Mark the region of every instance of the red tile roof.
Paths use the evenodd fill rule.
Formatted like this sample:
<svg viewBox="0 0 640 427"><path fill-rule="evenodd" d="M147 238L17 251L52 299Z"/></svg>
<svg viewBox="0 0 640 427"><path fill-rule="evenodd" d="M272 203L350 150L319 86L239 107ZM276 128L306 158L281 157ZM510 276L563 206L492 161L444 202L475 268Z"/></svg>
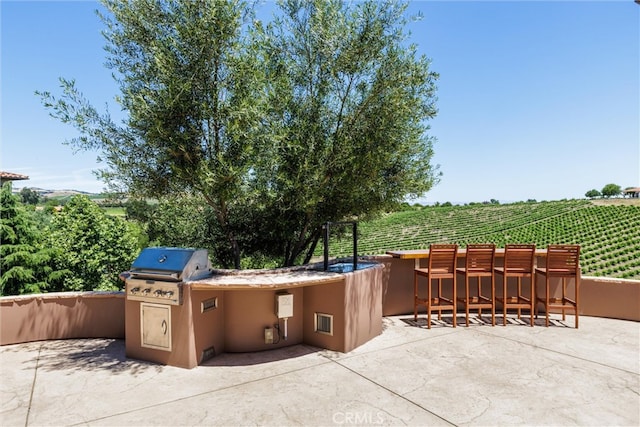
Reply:
<svg viewBox="0 0 640 427"><path fill-rule="evenodd" d="M0 171L0 180L6 181L21 180L28 180L29 178L28 176L10 172Z"/></svg>

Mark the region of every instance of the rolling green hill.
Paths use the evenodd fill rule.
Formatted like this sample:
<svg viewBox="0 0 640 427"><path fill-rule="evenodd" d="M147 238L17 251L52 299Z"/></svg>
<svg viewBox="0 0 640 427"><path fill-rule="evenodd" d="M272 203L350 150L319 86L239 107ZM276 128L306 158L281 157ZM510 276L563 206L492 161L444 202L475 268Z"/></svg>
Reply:
<svg viewBox="0 0 640 427"><path fill-rule="evenodd" d="M501 248L507 243L534 243L539 247L545 247L549 244L580 244L582 273L586 275L620 278L640 279L640 204L596 204L586 200L569 200L548 202L440 207L425 207L407 211L390 213L374 220L359 223L358 255L372 255L383 254L388 250L416 249L427 248L432 243L457 243L464 247L468 243L494 243ZM330 256L350 256L352 249L351 237L340 239L332 238L330 245ZM315 254L322 256L322 247Z"/></svg>

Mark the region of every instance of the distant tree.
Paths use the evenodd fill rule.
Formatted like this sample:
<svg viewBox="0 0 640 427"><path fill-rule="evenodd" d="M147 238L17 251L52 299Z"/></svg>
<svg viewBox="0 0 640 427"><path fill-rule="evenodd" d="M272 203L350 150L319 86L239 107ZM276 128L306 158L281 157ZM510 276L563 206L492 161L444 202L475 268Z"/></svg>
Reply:
<svg viewBox="0 0 640 427"><path fill-rule="evenodd" d="M601 192L603 197L607 198L616 196L620 195L621 191L622 191L620 186L612 183L604 186Z"/></svg>
<svg viewBox="0 0 640 427"><path fill-rule="evenodd" d="M29 188L25 187L23 187L20 192L20 195L22 203L26 204L35 205L39 202L40 198L40 195L35 191Z"/></svg>
<svg viewBox="0 0 640 427"><path fill-rule="evenodd" d="M127 220L136 220L145 223L149 222L157 206L149 204L146 200L134 199L129 199L124 203L125 209L125 216Z"/></svg>
<svg viewBox="0 0 640 427"><path fill-rule="evenodd" d="M46 291L50 288L50 284L59 279L64 272L54 270L51 266L54 252L51 248L43 247L39 244L40 234L28 212L24 208L18 197L12 194L11 183L5 183L0 190L0 249L0 295L13 295Z"/></svg>
<svg viewBox="0 0 640 427"><path fill-rule="evenodd" d="M180 246L213 248L207 243L213 233L207 226L209 216L213 215L210 208L200 198L181 195L176 195L172 197L162 197L152 211L147 211L145 222L147 226L147 232L152 245L167 246Z"/></svg>
<svg viewBox="0 0 640 427"><path fill-rule="evenodd" d="M53 213L57 211L59 206L60 206L59 202L57 200L45 198L46 202L44 208L45 211L49 213Z"/></svg>
<svg viewBox="0 0 640 427"><path fill-rule="evenodd" d="M585 193L585 197L593 199L592 198L602 197L600 196L602 196L601 192L595 189L591 189L593 190L590 190Z"/></svg>
<svg viewBox="0 0 640 427"><path fill-rule="evenodd" d="M63 291L119 290L123 286L117 277L120 273L129 269L139 250L136 234L131 225L117 217L107 215L98 205L87 197L79 195L72 198L52 220L47 243L58 251L56 261L60 267L70 272L57 290Z"/></svg>

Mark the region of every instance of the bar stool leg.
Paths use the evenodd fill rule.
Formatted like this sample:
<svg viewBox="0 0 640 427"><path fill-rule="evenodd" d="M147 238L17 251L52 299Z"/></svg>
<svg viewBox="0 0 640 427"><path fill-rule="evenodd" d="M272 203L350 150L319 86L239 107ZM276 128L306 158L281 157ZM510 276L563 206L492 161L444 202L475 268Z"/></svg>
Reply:
<svg viewBox="0 0 640 427"><path fill-rule="evenodd" d="M417 322L417 312L418 292L418 274L414 272L414 321Z"/></svg>
<svg viewBox="0 0 640 427"><path fill-rule="evenodd" d="M480 302L480 296L482 295L481 282L481 278L479 275L477 278L478 282L477 291L478 299L479 304ZM480 320L481 322L482 320L482 309L480 306L478 309L478 316Z"/></svg>
<svg viewBox="0 0 640 427"><path fill-rule="evenodd" d="M465 297L466 295L465 304L465 308L466 326L469 327L469 299L470 295L469 288L469 276L465 274ZM456 304L455 298L454 300L454 304Z"/></svg>
<svg viewBox="0 0 640 427"><path fill-rule="evenodd" d="M503 326L506 326L507 310L507 275L503 276Z"/></svg>
<svg viewBox="0 0 640 427"><path fill-rule="evenodd" d="M563 277L562 280L562 315L563 321L566 321L565 308L564 306L566 298L566 278Z"/></svg>
<svg viewBox="0 0 640 427"><path fill-rule="evenodd" d="M432 301L431 280L432 279L428 278L428 283L427 290L428 288L427 309L427 326L429 330L431 326L431 319Z"/></svg>
<svg viewBox="0 0 640 427"><path fill-rule="evenodd" d="M490 292L491 290L491 299L492 303L491 310L492 326L495 326L495 285L494 274L492 274L491 277L490 283L491 287Z"/></svg>
<svg viewBox="0 0 640 427"><path fill-rule="evenodd" d="M532 328L534 325L534 314L536 302L535 297L535 274L533 271L530 278L530 287L531 285L530 294L530 302L531 306L530 311L530 324Z"/></svg>
<svg viewBox="0 0 640 427"><path fill-rule="evenodd" d="M549 296L550 286L549 281L549 277L548 273L545 277L545 283L546 287L545 291L546 291L545 297L545 301L546 307L545 306L546 322L546 327L550 326L549 325Z"/></svg>
<svg viewBox="0 0 640 427"><path fill-rule="evenodd" d="M518 304L520 303L521 293L521 277L518 277L517 280L517 295L516 297L518 301L517 302ZM519 321L521 318L521 308L518 306L517 309L517 315Z"/></svg>
<svg viewBox="0 0 640 427"><path fill-rule="evenodd" d="M456 328L457 324L457 306L456 308L457 300L456 277L456 275L454 274L452 279L453 291L453 299L452 297L453 304L452 302L453 310L452 308L453 316L453 327Z"/></svg>
<svg viewBox="0 0 640 427"><path fill-rule="evenodd" d="M438 286L436 299L437 297L438 301L438 305L442 304L441 303L441 279L437 279ZM438 310L438 320L441 320L441 310Z"/></svg>

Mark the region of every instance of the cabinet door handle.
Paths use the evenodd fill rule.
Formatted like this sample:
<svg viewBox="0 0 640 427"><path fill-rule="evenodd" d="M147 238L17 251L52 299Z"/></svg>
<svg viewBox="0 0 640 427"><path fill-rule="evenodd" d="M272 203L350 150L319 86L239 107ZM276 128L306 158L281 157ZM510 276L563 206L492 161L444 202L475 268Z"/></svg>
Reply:
<svg viewBox="0 0 640 427"><path fill-rule="evenodd" d="M163 330L163 334L165 335L167 334L168 326L166 320L163 320L161 326Z"/></svg>

